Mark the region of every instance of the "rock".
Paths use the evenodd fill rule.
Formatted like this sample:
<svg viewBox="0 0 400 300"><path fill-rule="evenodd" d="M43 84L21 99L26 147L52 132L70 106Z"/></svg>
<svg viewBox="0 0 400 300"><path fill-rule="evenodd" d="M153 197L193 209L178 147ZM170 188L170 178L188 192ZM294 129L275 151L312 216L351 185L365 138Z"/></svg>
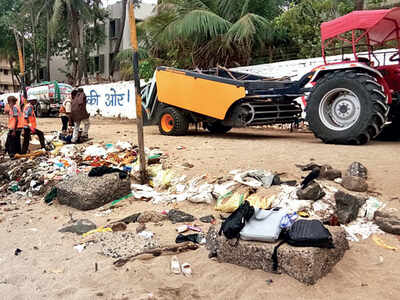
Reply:
<svg viewBox="0 0 400 300"><path fill-rule="evenodd" d="M137 219L137 222L142 223L150 223L148 222L157 223L167 219L167 216L155 211L144 211L146 212L142 212Z"/></svg>
<svg viewBox="0 0 400 300"><path fill-rule="evenodd" d="M374 218L375 222L379 227L382 230L388 233L400 235L400 213L398 210L396 211L385 210L381 211L379 210L375 212Z"/></svg>
<svg viewBox="0 0 400 300"><path fill-rule="evenodd" d="M333 168L329 165L323 165L321 168L320 173L320 177L323 178L330 180L334 180L337 178L343 177L342 176L342 172L339 170Z"/></svg>
<svg viewBox="0 0 400 300"><path fill-rule="evenodd" d="M181 165L185 168L193 168L194 166L194 165L188 162L186 162Z"/></svg>
<svg viewBox="0 0 400 300"><path fill-rule="evenodd" d="M314 182L310 184L306 187L307 188L297 190L296 194L300 201L301 200L313 200L315 201L320 199L324 197L325 195L325 193L319 184L315 182Z"/></svg>
<svg viewBox="0 0 400 300"><path fill-rule="evenodd" d="M357 218L360 207L365 203L366 199L349 194L342 191L338 191L334 195L336 203L336 213L340 224L346 224L356 219Z"/></svg>
<svg viewBox="0 0 400 300"><path fill-rule="evenodd" d="M206 216L200 217L200 219L199 220L204 223L212 223L216 221L215 217L212 215L208 215Z"/></svg>
<svg viewBox="0 0 400 300"><path fill-rule="evenodd" d="M118 173L106 174L100 177L90 177L85 173L81 173L63 181L57 185L57 198L60 204L67 205L82 210L88 210L100 207L107 203L127 195L131 192L129 178L124 179L120 179Z"/></svg>
<svg viewBox="0 0 400 300"><path fill-rule="evenodd" d="M96 224L95 224L91 221L87 219L82 219L78 220L72 224L67 226L60 229L59 232L69 232L79 234L81 235L91 230L93 230L97 228Z"/></svg>
<svg viewBox="0 0 400 300"><path fill-rule="evenodd" d="M277 174L275 175L274 176L272 182L271 186L272 185L280 185L282 182L279 175Z"/></svg>
<svg viewBox="0 0 400 300"><path fill-rule="evenodd" d="M182 211L181 211L173 209L168 212L168 219L172 221L173 224L181 222L193 222L195 219L195 217Z"/></svg>
<svg viewBox="0 0 400 300"><path fill-rule="evenodd" d="M117 222L119 223L115 223L111 225L111 228L113 232L120 231L125 231L127 229L127 225L123 222Z"/></svg>
<svg viewBox="0 0 400 300"><path fill-rule="evenodd" d="M367 179L368 171L366 167L359 162L353 162L349 167L347 170L346 175L349 176L353 176L360 177L366 179Z"/></svg>
<svg viewBox="0 0 400 300"><path fill-rule="evenodd" d="M361 177L353 176L344 176L342 179L342 186L348 190L352 191L361 192L366 192L368 189L368 185L365 179Z"/></svg>
<svg viewBox="0 0 400 300"><path fill-rule="evenodd" d="M335 249L325 249L313 247L294 247L284 243L278 250L278 271L285 273L306 284L314 284L321 278L331 271L335 264L341 260L349 246L344 229L338 226L331 227L327 226L332 235ZM207 235L207 243L206 247L210 250L210 256L216 256L219 262L234 264L252 269L261 269L267 272L272 272L273 268L272 256L274 248L278 243L266 243L240 240L239 244L235 246L236 240L227 240L223 235L219 236L215 227L212 226Z"/></svg>

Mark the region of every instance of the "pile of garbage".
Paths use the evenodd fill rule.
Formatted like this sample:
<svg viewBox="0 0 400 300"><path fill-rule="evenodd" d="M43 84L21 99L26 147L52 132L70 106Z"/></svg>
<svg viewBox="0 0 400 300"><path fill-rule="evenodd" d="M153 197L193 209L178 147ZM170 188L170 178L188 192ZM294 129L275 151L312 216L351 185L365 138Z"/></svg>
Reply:
<svg viewBox="0 0 400 300"><path fill-rule="evenodd" d="M253 170L247 171L233 170L228 176L220 178L217 182L212 182L204 175L186 181L186 177L178 177L169 169L164 170L158 165L149 168L154 171L153 180L150 185L144 185L132 184L132 194L135 199L149 201L154 204L187 201L195 203L216 203L215 209L225 213L231 213L245 201L249 202L252 206L263 209L269 209L275 207L280 207L290 212L296 212L299 217L317 219L328 225L339 225L345 228L349 240L356 241L367 238L372 234L384 233L374 222L374 216L376 211L384 207L383 202L376 198L362 193L367 191L368 186L366 182L367 170L362 164L354 161L342 177L342 172L327 165L318 165L314 163L299 167L304 171L311 171L301 184L297 184L295 180L282 181L279 175L265 170ZM303 184L308 180L307 185ZM338 183L342 187L337 187Z"/></svg>
<svg viewBox="0 0 400 300"><path fill-rule="evenodd" d="M81 145L65 144L57 139L56 135L46 136L48 143L52 150L48 152L40 150L35 151L11 161L7 156L0 157L0 195L6 197L14 193L30 198L34 196L42 196L48 192L58 183L82 172L89 172L93 167L106 166L118 168L128 173L139 170L137 150L136 147L127 142L119 142L115 144L107 144ZM157 149L146 149L146 158L149 164L159 162L162 157L162 152Z"/></svg>

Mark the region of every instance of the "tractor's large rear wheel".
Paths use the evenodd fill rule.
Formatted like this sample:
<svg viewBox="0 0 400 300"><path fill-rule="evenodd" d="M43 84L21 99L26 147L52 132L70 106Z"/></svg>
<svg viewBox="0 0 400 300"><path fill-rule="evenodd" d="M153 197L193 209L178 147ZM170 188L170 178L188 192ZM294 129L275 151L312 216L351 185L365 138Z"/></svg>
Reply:
<svg viewBox="0 0 400 300"><path fill-rule="evenodd" d="M383 87L377 82L375 78L365 73L358 73L354 71L347 70L330 73L319 80L311 92L307 102L306 113L306 118L313 133L325 143L344 144L353 144L358 145L367 143L378 135L381 131L386 121L388 109L386 103L386 98Z"/></svg>
<svg viewBox="0 0 400 300"><path fill-rule="evenodd" d="M159 123L159 129L160 133L164 135L177 136L186 134L189 124L187 119L183 113L179 110L173 107L166 107L161 113Z"/></svg>

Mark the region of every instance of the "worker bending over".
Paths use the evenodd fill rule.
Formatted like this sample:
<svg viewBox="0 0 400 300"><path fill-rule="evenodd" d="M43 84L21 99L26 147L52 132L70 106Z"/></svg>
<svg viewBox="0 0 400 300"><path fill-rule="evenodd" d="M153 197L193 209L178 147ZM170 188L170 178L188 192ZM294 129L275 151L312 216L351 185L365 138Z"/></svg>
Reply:
<svg viewBox="0 0 400 300"><path fill-rule="evenodd" d="M36 100L35 96L32 95L28 97L28 102L24 107L23 113L24 119L23 126L24 124L24 137L22 149L22 154L26 154L28 152L30 139L31 138L31 134L35 134L38 136L40 143L42 149L45 149L45 141L43 132L39 130L35 127L37 127L36 117L34 112L33 105L36 105Z"/></svg>
<svg viewBox="0 0 400 300"><path fill-rule="evenodd" d="M23 119L22 115L21 110L17 104L17 98L13 96L8 96L7 100L9 107L8 111L9 115L8 129L9 129L6 142L6 151L9 154L10 158L14 158L15 154L21 154L21 140L20 142L21 131L23 127Z"/></svg>

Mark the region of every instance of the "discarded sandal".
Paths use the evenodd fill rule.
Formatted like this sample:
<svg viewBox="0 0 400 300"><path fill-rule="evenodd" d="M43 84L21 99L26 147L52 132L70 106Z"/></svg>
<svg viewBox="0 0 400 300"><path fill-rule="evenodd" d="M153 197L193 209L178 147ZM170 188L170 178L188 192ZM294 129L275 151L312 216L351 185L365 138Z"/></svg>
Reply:
<svg viewBox="0 0 400 300"><path fill-rule="evenodd" d="M171 272L175 274L179 274L181 273L181 269L180 264L178 260L177 256L173 256L171 260Z"/></svg>
<svg viewBox="0 0 400 300"><path fill-rule="evenodd" d="M183 265L181 266L183 275L188 276L186 277L191 277L192 275L192 271L191 266L190 264L185 262L186 263L181 264Z"/></svg>

